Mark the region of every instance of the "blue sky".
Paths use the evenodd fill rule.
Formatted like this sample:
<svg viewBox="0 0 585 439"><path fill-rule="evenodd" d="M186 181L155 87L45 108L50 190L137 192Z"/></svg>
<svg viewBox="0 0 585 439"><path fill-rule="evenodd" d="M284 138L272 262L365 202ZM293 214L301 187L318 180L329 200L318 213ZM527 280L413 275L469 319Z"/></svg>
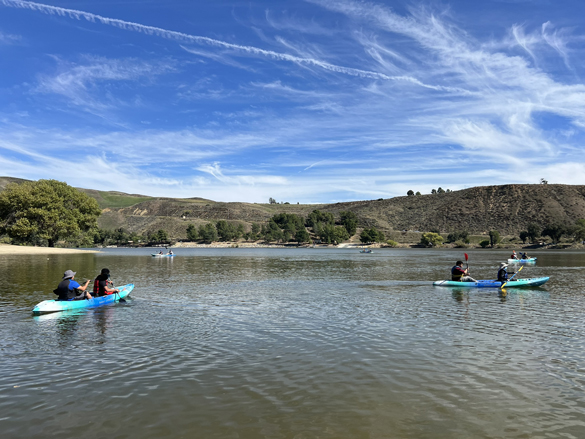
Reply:
<svg viewBox="0 0 585 439"><path fill-rule="evenodd" d="M219 201L267 202L270 197L282 202L323 203L403 196L410 189L428 194L434 187L455 190L474 186L515 183L538 183L541 177L552 183L585 184L585 2L581 0L500 0L435 2L315 0L229 1L127 0L55 1L40 3L0 0L0 175L31 179L54 178L75 186L159 196L208 198Z"/></svg>

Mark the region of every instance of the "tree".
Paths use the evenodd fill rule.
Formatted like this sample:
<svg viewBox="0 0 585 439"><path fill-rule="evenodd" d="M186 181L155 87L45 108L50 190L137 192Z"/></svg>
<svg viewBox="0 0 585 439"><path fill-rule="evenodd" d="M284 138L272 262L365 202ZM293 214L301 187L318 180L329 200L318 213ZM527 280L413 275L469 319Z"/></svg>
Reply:
<svg viewBox="0 0 585 439"><path fill-rule="evenodd" d="M186 231L188 241L196 241L198 238L198 234L195 225L191 224L189 224Z"/></svg>
<svg viewBox="0 0 585 439"><path fill-rule="evenodd" d="M531 224L528 224L527 229L528 237L533 244L535 240L536 240L536 238L540 237L540 228L537 224L533 223L529 223Z"/></svg>
<svg viewBox="0 0 585 439"><path fill-rule="evenodd" d="M345 228L350 236L352 236L356 233L358 221L357 216L354 212L348 211L341 211L340 214L340 219L341 223Z"/></svg>
<svg viewBox="0 0 585 439"><path fill-rule="evenodd" d="M306 229L303 226L303 228L297 231L295 235L295 240L299 243L309 242L310 240L310 236Z"/></svg>
<svg viewBox="0 0 585 439"><path fill-rule="evenodd" d="M277 204L276 200L271 197L269 199L269 204Z"/></svg>
<svg viewBox="0 0 585 439"><path fill-rule="evenodd" d="M413 190L409 190L407 193L407 196L414 196L415 194Z"/></svg>
<svg viewBox="0 0 585 439"><path fill-rule="evenodd" d="M422 195L421 194L420 191L417 191L415 195L418 196Z"/></svg>
<svg viewBox="0 0 585 439"><path fill-rule="evenodd" d="M576 226L574 232L575 240L580 241L581 241L585 240L585 219L580 219L576 221Z"/></svg>
<svg viewBox="0 0 585 439"><path fill-rule="evenodd" d="M490 243L491 247L493 247L500 242L501 238L499 232L495 230L491 230L490 232L489 230Z"/></svg>
<svg viewBox="0 0 585 439"><path fill-rule="evenodd" d="M334 223L334 218L333 214L326 212L320 212L319 210L315 210L309 214L304 224L308 227L315 228L316 224L323 223L333 225Z"/></svg>
<svg viewBox="0 0 585 439"><path fill-rule="evenodd" d="M385 240L385 238L384 234L378 231L374 228L364 228L360 234L360 241L363 243L377 242L381 242Z"/></svg>
<svg viewBox="0 0 585 439"><path fill-rule="evenodd" d="M198 232L199 238L208 244L217 241L218 237L217 230L213 223L209 223L200 226Z"/></svg>
<svg viewBox="0 0 585 439"><path fill-rule="evenodd" d="M445 193L445 192L440 186L437 190L437 193L441 194Z"/></svg>
<svg viewBox="0 0 585 439"><path fill-rule="evenodd" d="M540 184L548 184L548 181L543 178L540 179Z"/></svg>
<svg viewBox="0 0 585 439"><path fill-rule="evenodd" d="M488 240L482 240L479 244L482 248L486 248L489 244L490 246L490 241Z"/></svg>
<svg viewBox="0 0 585 439"><path fill-rule="evenodd" d="M231 241L235 239L237 235L236 227L232 224L224 220L221 220L216 223L216 228L219 240L222 241Z"/></svg>
<svg viewBox="0 0 585 439"><path fill-rule="evenodd" d="M542 232L541 235L544 236L549 236L555 244L560 241L562 235L566 233L566 227L562 225L558 224L548 225Z"/></svg>
<svg viewBox="0 0 585 439"><path fill-rule="evenodd" d="M251 230L252 235L253 233L253 238L257 239L258 235L259 234L261 230L260 225L256 223L252 223Z"/></svg>
<svg viewBox="0 0 585 439"><path fill-rule="evenodd" d="M437 190L433 189L431 190L431 194L436 194L437 192Z"/></svg>
<svg viewBox="0 0 585 439"><path fill-rule="evenodd" d="M529 235L527 231L524 231L520 232L519 236L523 243L523 244L526 243L527 238L528 240Z"/></svg>
<svg viewBox="0 0 585 439"><path fill-rule="evenodd" d="M434 247L439 245L443 243L444 238L440 235L438 233L430 232L426 232L428 233L423 233L421 237L421 244L425 245L426 246L432 246Z"/></svg>
<svg viewBox="0 0 585 439"><path fill-rule="evenodd" d="M462 241L465 243L469 243L469 233L466 231L460 231L458 232L453 232L449 234L447 238L447 242L452 243L456 242L457 241Z"/></svg>
<svg viewBox="0 0 585 439"><path fill-rule="evenodd" d="M46 241L49 247L53 247L59 239L71 240L82 239L84 235L94 236L97 226L97 219L101 212L97 201L84 193L62 182L54 180L40 180L35 182L13 183L8 185L0 195L0 233L6 233L16 241L31 243L38 243Z"/></svg>

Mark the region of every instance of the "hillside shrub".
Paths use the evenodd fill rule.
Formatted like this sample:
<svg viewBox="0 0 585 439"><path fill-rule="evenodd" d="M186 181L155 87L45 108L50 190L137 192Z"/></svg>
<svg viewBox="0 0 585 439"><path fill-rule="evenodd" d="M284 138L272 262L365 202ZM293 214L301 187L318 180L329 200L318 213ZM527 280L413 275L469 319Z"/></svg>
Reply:
<svg viewBox="0 0 585 439"><path fill-rule="evenodd" d="M437 233L432 232L422 233L420 244L427 246L437 246L442 244L444 239L442 236Z"/></svg>
<svg viewBox="0 0 585 439"><path fill-rule="evenodd" d="M490 241L488 240L483 240L481 241L480 241L479 245L483 248L485 248L489 246L490 245Z"/></svg>
<svg viewBox="0 0 585 439"><path fill-rule="evenodd" d="M398 242L394 241L390 239L386 241L387 246L394 248L398 247Z"/></svg>

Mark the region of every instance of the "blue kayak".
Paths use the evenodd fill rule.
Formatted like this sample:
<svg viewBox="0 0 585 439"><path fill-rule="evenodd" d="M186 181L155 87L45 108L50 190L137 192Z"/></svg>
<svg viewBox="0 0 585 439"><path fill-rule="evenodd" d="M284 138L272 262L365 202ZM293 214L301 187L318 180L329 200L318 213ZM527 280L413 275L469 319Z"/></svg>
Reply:
<svg viewBox="0 0 585 439"><path fill-rule="evenodd" d="M172 254L151 254L152 257L173 257L176 255Z"/></svg>
<svg viewBox="0 0 585 439"><path fill-rule="evenodd" d="M432 284L435 286L440 286L464 288L501 288L502 282L495 280L479 280L475 282L466 282L445 280L443 281L436 281ZM538 278L531 278L512 280L506 283L505 288L534 287L542 285L548 281L550 277L540 277Z"/></svg>
<svg viewBox="0 0 585 439"><path fill-rule="evenodd" d="M117 302L130 294L134 287L134 284L128 284L117 288L120 292L105 296L95 298L88 300L72 300L68 301L50 300L46 300L36 305L32 311L36 315L47 313L72 310L94 307L100 306Z"/></svg>
<svg viewBox="0 0 585 439"><path fill-rule="evenodd" d="M521 263L519 264L526 263L536 263L537 259L536 257L532 257L534 258L520 259L508 259L508 264L515 263Z"/></svg>

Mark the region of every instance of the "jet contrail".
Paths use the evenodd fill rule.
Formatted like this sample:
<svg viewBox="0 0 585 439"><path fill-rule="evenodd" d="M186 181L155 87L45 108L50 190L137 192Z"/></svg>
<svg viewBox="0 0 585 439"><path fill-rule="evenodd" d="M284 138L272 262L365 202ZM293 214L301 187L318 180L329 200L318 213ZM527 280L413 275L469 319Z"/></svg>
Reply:
<svg viewBox="0 0 585 439"><path fill-rule="evenodd" d="M9 7L33 10L52 15L67 16L78 20L85 19L93 23L97 22L123 29L180 41L187 41L229 49L278 60L300 64L311 65L330 71L358 77L391 81L407 81L422 87L436 90L462 92L466 91L450 87L427 85L417 79L409 76L390 76L382 73L340 66L310 58L304 58L254 47L235 44L201 36L197 36L127 21L105 17L95 14L77 10L58 7L27 1L15 0L0 0L0 4Z"/></svg>

